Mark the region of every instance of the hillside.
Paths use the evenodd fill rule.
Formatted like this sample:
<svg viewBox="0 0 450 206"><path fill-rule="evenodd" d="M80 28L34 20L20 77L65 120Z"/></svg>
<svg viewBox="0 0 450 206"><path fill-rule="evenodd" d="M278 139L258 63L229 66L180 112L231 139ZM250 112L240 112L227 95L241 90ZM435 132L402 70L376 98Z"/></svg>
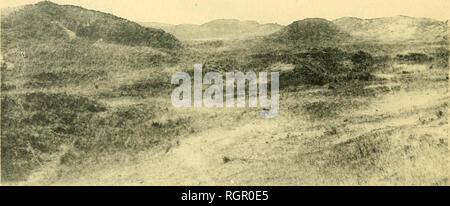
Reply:
<svg viewBox="0 0 450 206"><path fill-rule="evenodd" d="M97 122L96 118L100 118L99 113L114 115L116 110L104 106L99 99L116 95L136 94L135 90L143 91L150 95L169 88L165 76L158 75L161 69L168 65L172 65L178 62L178 56L183 50L179 41L172 35L158 29L146 28L135 23L112 15L75 6L63 6L48 2L42 2L35 4L6 10L2 10L1 29L1 160L1 181L15 181L25 179L31 171L46 163L55 160L58 164L69 160L53 156L59 154L65 154L64 146L76 142L85 157L92 154L93 142L97 139L102 141L116 135L126 137L127 134L117 134L118 125L113 124L114 129L105 129L115 133L96 138L96 132L84 126ZM163 128L154 127L150 124L148 128L142 129L152 135L144 135L147 147L154 145L152 138L160 132L167 141L169 135L168 131L175 127L171 125ZM141 78L146 74L151 75L152 80L139 82L121 82L121 78ZM149 118L154 118L155 110L140 111ZM110 141L99 144L109 147L115 145ZM120 122L125 122L132 118L126 115ZM111 116L106 119L122 118L120 114L116 117ZM89 144L81 146L84 141ZM135 144L144 146L143 142ZM135 107L129 111L137 111ZM128 128L127 122L123 127Z"/></svg>
<svg viewBox="0 0 450 206"><path fill-rule="evenodd" d="M352 17L346 17L337 19L332 22L338 26L338 27L356 37L366 40L375 40L383 42L416 41L414 42L439 42L447 39L447 23L427 18L416 18L405 16L393 16L395 17L390 17L370 19L363 19Z"/></svg>
<svg viewBox="0 0 450 206"><path fill-rule="evenodd" d="M96 41L102 39L103 41L131 46L148 46L156 48L161 48L172 49L180 47L180 43L176 38L160 29L149 28L113 15L92 10L88 10L77 6L61 5L46 1L30 5L25 6L18 10L12 11L4 10L8 14L1 18L2 39L2 43L7 44L10 42L32 39L41 41L45 40L64 39L78 37Z"/></svg>
<svg viewBox="0 0 450 206"><path fill-rule="evenodd" d="M254 21L216 20L200 25L173 25L154 23L149 28L116 16L75 6L42 2L37 4L2 10L1 27L0 164L1 185L298 185L450 185L448 157L448 102L449 54L448 45L433 44L434 34L439 35L440 22L423 18L420 24L414 19L399 16L400 21L385 19L385 23L366 25L366 19L345 18L334 22L317 18L299 20L285 27L275 24L260 24ZM201 96L224 102L222 106L209 107L203 102L201 107L175 107L172 101L178 85L172 84L176 72L186 72L192 80L179 82L189 86L199 80L194 69L194 64L202 64L201 78L216 71L220 77L212 82L202 81ZM252 81L248 72L260 73L257 97L267 96L268 106L259 98L257 107L251 107ZM230 85L229 73L247 74L243 87L246 93L241 97L238 80ZM197 87L182 92L183 99L195 96ZM164 7L160 11L169 14L176 9L183 16L182 8ZM222 95L216 89L228 90L232 85L235 95ZM245 107L228 103L244 97ZM262 118L276 108L276 118ZM131 11L132 6L146 7L142 5L124 5L121 9ZM155 0L144 9L159 8ZM287 17L281 16L275 21L281 21ZM263 72L271 73L266 79Z"/></svg>
<svg viewBox="0 0 450 206"><path fill-rule="evenodd" d="M269 36L269 38L275 40L279 42L290 43L320 44L324 44L340 42L344 40L348 40L350 35L341 30L335 25L330 21L324 19L318 18L309 18L303 20L295 21L279 31Z"/></svg>
<svg viewBox="0 0 450 206"><path fill-rule="evenodd" d="M218 19L205 23L201 25L190 24L186 24L174 25L161 23L151 22L141 23L141 25L157 28L160 28L174 35L178 38L184 40L212 39L235 39L251 37L258 36L264 36L275 32L284 27L278 24L260 24L255 21L241 21L233 19Z"/></svg>

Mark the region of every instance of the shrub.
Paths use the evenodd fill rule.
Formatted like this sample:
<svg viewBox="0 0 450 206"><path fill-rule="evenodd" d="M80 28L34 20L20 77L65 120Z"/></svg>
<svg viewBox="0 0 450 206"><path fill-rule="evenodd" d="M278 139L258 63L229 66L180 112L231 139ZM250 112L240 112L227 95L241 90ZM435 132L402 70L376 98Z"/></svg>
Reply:
<svg viewBox="0 0 450 206"><path fill-rule="evenodd" d="M396 60L409 63L423 63L428 62L432 60L433 60L433 58L428 56L428 55L421 53L411 53L404 55L400 54L396 55Z"/></svg>
<svg viewBox="0 0 450 206"><path fill-rule="evenodd" d="M313 118L320 118L318 119L324 118L333 117L339 114L337 113L342 109L340 104L339 103L323 101L319 101L317 102L313 102L305 104L303 107L307 113L308 114Z"/></svg>
<svg viewBox="0 0 450 206"><path fill-rule="evenodd" d="M82 82L91 81L102 77L106 75L107 71L97 70L93 70L89 71L60 71L44 72L32 75L31 74L30 81L24 84L24 87L29 88L39 87L60 86L64 86L67 84L78 84Z"/></svg>
<svg viewBox="0 0 450 206"><path fill-rule="evenodd" d="M86 98L64 94L47 94L38 92L13 97L8 95L2 95L1 122L1 138L2 136L1 154L2 162L1 167L2 181L10 181L23 180L26 176L28 172L43 161L42 154L51 154L57 151L62 144L68 144L83 134L83 127L89 120L94 113L107 110L104 106L92 100Z"/></svg>
<svg viewBox="0 0 450 206"><path fill-rule="evenodd" d="M373 59L371 55L362 51L352 54L348 54L337 49L332 49L326 48L324 49L314 49L308 52L298 55L298 57L295 61L295 66L293 74L290 78L295 78L302 83L316 85L322 85L333 82L337 83L352 80L368 81L373 79L373 75L370 73L374 63Z"/></svg>
<svg viewBox="0 0 450 206"><path fill-rule="evenodd" d="M2 95L1 122L1 135L2 139L1 152L1 171L2 181L16 181L25 180L30 171L50 160L53 154L58 154L59 163L68 165L80 163L83 159L104 154L106 152L134 152L149 148L160 142L171 141L172 138L182 134L182 131L193 131L189 126L190 118L157 119L163 114L168 112L167 108L163 108L156 105L135 105L120 107L111 111L106 110L105 106L89 98L61 93L49 94L39 92L13 96L7 95ZM97 114L102 111L101 115Z"/></svg>

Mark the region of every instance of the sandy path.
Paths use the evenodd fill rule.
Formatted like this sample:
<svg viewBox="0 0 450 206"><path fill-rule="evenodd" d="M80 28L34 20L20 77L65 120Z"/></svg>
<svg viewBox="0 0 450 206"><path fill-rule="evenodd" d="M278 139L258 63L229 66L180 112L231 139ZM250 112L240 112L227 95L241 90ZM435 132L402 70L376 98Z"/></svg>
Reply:
<svg viewBox="0 0 450 206"><path fill-rule="evenodd" d="M438 87L411 91L394 91L380 96L364 109L347 114L348 122L342 127L342 118L330 123L338 127L338 134L327 137L325 129L330 122L319 122L313 123L299 119L294 120L282 115L274 119L258 119L238 122L233 126L212 128L189 136L173 144L167 148L149 151L137 154L137 161L127 165L120 164L108 165L101 169L75 177L63 178L51 184L60 185L250 185L261 184L272 185L353 184L365 183L353 177L349 177L348 182L339 182L344 179L341 175L346 175L346 171L338 171L334 173L325 173L318 167L312 166L322 159L322 153L330 148L343 142L363 135L386 130L398 129L402 136L393 136L388 138L400 138L410 134L414 135L421 128L434 137L440 137L445 124L438 126L434 129L430 129L430 125L421 125L420 121L430 115L434 115L438 106L448 101L447 88ZM377 177L383 177L387 174L380 173ZM32 181L26 184L37 184ZM380 183L378 179L374 183Z"/></svg>
<svg viewBox="0 0 450 206"><path fill-rule="evenodd" d="M286 122L275 119L260 119L234 128L221 128L208 130L187 138L172 146L169 150L159 151L158 152L150 151L142 155L144 158L140 160L138 164L127 166L118 166L104 170L100 170L80 178L53 183L59 185L73 184L80 185L90 185L94 184L111 185L214 185L235 184L240 180L233 180L233 175L248 170L254 166L255 153L264 154L264 147L255 148L255 145L265 145L265 139L270 138L272 134L279 133L286 126ZM224 157L228 157L230 161L224 161ZM255 144L253 147L249 144Z"/></svg>
<svg viewBox="0 0 450 206"><path fill-rule="evenodd" d="M100 170L78 178L62 180L53 184L62 185L201 185L223 185L258 184L279 185L302 184L317 184L330 183L332 176L328 177L307 163L309 161L299 162L299 157L303 156L307 158L309 154L332 146L367 133L394 128L415 126L421 114L414 112L442 103L442 91L427 91L426 101L410 101L409 97L424 98L423 94L418 93L406 95L408 101L399 108L383 107L387 104L395 106L394 102L402 101L401 95L386 95L364 111L359 111L358 117L367 117L368 113L372 115L373 120L365 120L356 118L349 121L357 121L346 127L350 132L342 134L338 139L322 139L320 145L308 145L307 142L322 135L323 131L320 126L316 128L310 124L297 122L293 123L282 117L274 119L259 119L235 127L215 128L188 137L172 145L168 150L150 151L141 154L138 163L131 165L118 165ZM376 119L379 115L389 116L381 120ZM224 157L228 157L229 161L224 161Z"/></svg>

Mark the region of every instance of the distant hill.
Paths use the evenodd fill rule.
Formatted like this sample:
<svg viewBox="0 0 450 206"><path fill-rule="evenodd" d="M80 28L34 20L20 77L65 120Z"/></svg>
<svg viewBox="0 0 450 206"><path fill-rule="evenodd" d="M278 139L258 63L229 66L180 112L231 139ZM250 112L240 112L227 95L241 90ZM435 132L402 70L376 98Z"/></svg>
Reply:
<svg viewBox="0 0 450 206"><path fill-rule="evenodd" d="M201 39L205 40L234 39L239 39L257 36L264 36L275 32L284 27L278 24L260 24L255 21L241 21L233 19L217 19L219 20L214 20L201 25L190 24L170 25L172 24L157 23L153 22L139 23L142 25L156 28L160 28L174 35L178 38L184 40L197 40Z"/></svg>
<svg viewBox="0 0 450 206"><path fill-rule="evenodd" d="M60 5L46 1L24 6L19 9L2 9L1 30L2 43L31 39L36 40L60 39L67 38L71 39L77 37L93 40L102 40L106 42L121 44L131 46L148 46L156 48L161 48L172 49L180 47L181 43L172 35L167 33L160 29L144 27L136 23L113 15L76 6L64 5Z"/></svg>
<svg viewBox="0 0 450 206"><path fill-rule="evenodd" d="M447 29L447 23L427 18L417 18L405 16L395 16L393 17L389 17L369 19L363 19L352 17L346 17L337 19L333 21L340 29L347 32L353 36L365 40L388 42L413 41L418 42L434 42L447 41L448 36Z"/></svg>
<svg viewBox="0 0 450 206"><path fill-rule="evenodd" d="M321 44L336 43L341 42L345 40L349 40L351 36L347 33L343 31L339 28L332 22L325 19L317 18L309 18L297 21L290 24L284 28L277 32L267 37L276 41L291 44L291 43L298 44Z"/></svg>

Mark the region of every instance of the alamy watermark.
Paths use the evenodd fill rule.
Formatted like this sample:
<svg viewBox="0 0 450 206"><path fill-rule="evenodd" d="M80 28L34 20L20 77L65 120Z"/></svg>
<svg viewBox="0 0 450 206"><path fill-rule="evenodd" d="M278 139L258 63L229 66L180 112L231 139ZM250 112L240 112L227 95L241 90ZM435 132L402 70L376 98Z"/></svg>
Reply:
<svg viewBox="0 0 450 206"><path fill-rule="evenodd" d="M268 97L268 87L267 72L260 72L259 77L253 72L248 72L245 74L241 72L225 72L225 83L221 74L217 72L207 72L203 78L202 64L194 64L193 105L192 102L192 89L191 78L189 74L185 72L178 72L172 75L171 83L180 85L173 90L171 97L172 104L176 107L200 107L204 106L209 107L246 107L258 107L258 103L263 109L261 113L261 118L272 118L277 116L279 111L279 72L271 72L270 77L270 100ZM246 80L248 83L248 104L246 104ZM203 84L211 85L203 91ZM224 102L224 82L226 94ZM259 87L259 96L258 94Z"/></svg>

